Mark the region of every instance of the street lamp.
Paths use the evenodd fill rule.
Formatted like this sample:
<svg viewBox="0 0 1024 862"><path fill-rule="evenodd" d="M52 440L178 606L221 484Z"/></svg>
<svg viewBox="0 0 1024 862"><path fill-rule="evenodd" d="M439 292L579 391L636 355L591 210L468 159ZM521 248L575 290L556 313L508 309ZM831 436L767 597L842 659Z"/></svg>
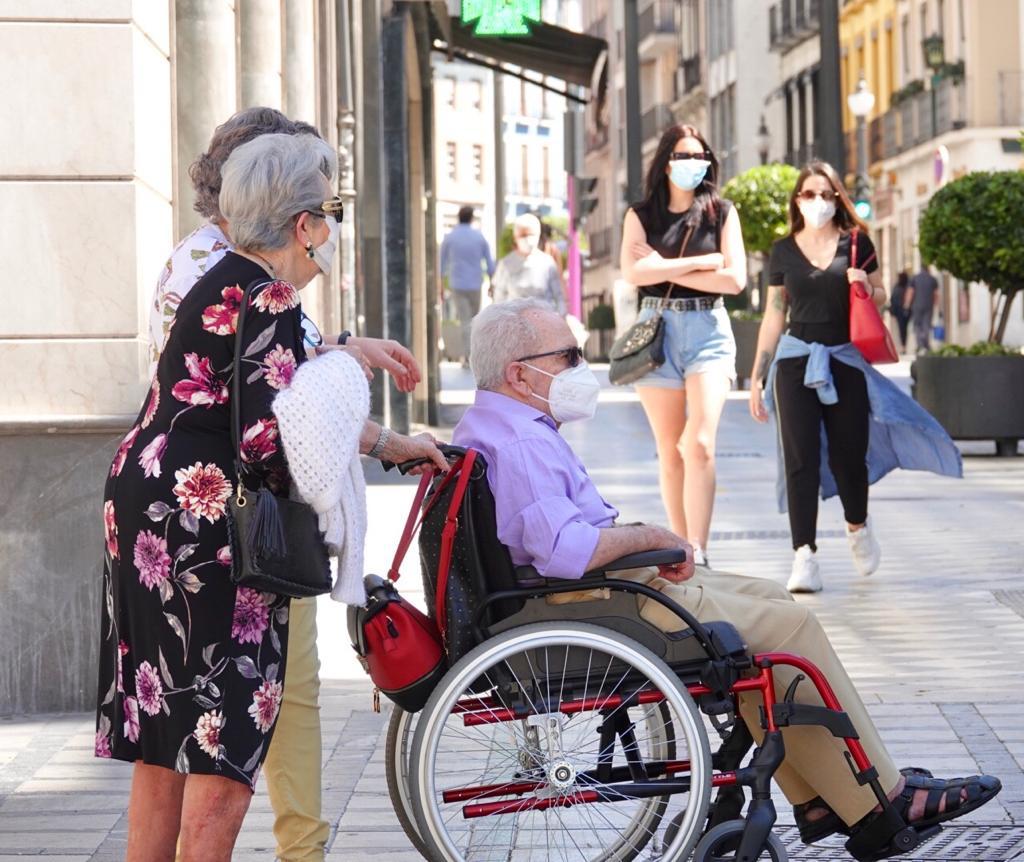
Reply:
<svg viewBox="0 0 1024 862"><path fill-rule="evenodd" d="M944 47L944 40L942 34L934 33L922 40L922 46L925 64L932 73L931 82L932 137L937 137L937 86L940 80L940 71L945 66Z"/></svg>
<svg viewBox="0 0 1024 862"><path fill-rule="evenodd" d="M867 174L867 134L866 119L874 107L876 97L868 88L862 73L855 91L847 96L848 107L856 119L857 127L857 168L855 184L855 209L861 218L869 219L871 215Z"/></svg>
<svg viewBox="0 0 1024 862"><path fill-rule="evenodd" d="M762 114L760 120L760 125L756 134L756 143L761 165L767 164L770 150L771 140L771 136L766 124L764 115Z"/></svg>

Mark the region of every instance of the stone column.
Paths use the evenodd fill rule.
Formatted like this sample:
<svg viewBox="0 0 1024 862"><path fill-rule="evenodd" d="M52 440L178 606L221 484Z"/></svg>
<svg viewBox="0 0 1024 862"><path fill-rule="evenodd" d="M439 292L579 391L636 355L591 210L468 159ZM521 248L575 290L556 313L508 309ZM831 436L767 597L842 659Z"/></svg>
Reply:
<svg viewBox="0 0 1024 862"><path fill-rule="evenodd" d="M241 73L240 89L241 107L265 106L280 109L283 103L282 82L282 21L280 0L237 0L240 26L240 45L239 54Z"/></svg>
<svg viewBox="0 0 1024 862"><path fill-rule="evenodd" d="M317 86L316 73L314 0L284 0L283 7L284 52L283 71L284 111L290 118L316 124Z"/></svg>
<svg viewBox="0 0 1024 862"><path fill-rule="evenodd" d="M187 167L206 149L213 131L237 110L235 14L234 6L226 0L176 0L175 57L177 125L176 151L177 171L175 216L178 237L182 236L199 225L201 218L192 208L193 192Z"/></svg>

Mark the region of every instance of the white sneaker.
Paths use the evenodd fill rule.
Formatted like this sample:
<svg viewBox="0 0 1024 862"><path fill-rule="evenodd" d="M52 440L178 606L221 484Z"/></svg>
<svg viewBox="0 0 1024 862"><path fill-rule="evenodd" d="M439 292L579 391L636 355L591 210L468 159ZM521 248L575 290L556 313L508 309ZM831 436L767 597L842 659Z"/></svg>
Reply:
<svg viewBox="0 0 1024 862"><path fill-rule="evenodd" d="M704 567L708 567L708 559L705 551L698 545L693 545L693 556L695 565Z"/></svg>
<svg viewBox="0 0 1024 862"><path fill-rule="evenodd" d="M787 583L787 590L792 593L813 593L821 591L823 587L819 572L819 567L814 552L809 545L804 545L796 550L790 577Z"/></svg>
<svg viewBox="0 0 1024 862"><path fill-rule="evenodd" d="M867 576L873 573L879 567L881 555L880 546L873 533L870 517L863 527L856 531L851 531L847 525L846 530L847 536L853 558L855 568L860 575Z"/></svg>

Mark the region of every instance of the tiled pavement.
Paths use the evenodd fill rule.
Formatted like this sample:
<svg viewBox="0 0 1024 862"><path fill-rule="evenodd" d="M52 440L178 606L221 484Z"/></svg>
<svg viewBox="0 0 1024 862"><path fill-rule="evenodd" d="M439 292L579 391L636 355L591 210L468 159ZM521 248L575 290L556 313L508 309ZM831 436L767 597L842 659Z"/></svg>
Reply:
<svg viewBox="0 0 1024 862"><path fill-rule="evenodd" d="M1024 461L991 458L988 444L968 444L963 482L910 473L892 475L873 489L871 511L883 545L884 565L872 579L859 579L851 572L837 502L822 504L819 549L827 591L805 600L819 613L899 763L931 767L937 774L962 774L982 770L1001 776L1005 789L997 801L958 822L912 858L996 862L1024 858L1024 533ZM36 857L56 862L123 859L130 766L92 760L91 716L71 715L0 720L0 862ZM368 686L349 654L341 609L325 601L318 612L324 683L324 804L332 829L328 859L358 862L383 855L396 862L416 859L392 813L384 783L383 732L387 716L372 713ZM719 483L712 557L714 567L785 580L790 557L785 518L774 511L774 462L772 431L749 421L742 396L729 401L719 440ZM629 520L660 519L653 448L638 405L629 392L606 391L597 421L565 428L599 486ZM410 505L413 483L371 473L369 568L384 569L402 524L395 514ZM248 815L235 857L242 862L273 859L272 815L262 787ZM792 828L780 831L794 859L846 859L836 842L801 848ZM454 418L469 386L457 369L446 369L448 412ZM419 580L414 565L404 567L410 585ZM780 803L783 823L791 821Z"/></svg>

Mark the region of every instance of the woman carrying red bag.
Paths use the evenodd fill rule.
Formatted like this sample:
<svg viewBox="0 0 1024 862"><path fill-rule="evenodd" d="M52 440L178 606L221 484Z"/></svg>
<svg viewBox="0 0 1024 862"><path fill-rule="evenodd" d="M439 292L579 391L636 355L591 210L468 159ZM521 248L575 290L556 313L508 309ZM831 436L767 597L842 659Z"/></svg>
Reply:
<svg viewBox="0 0 1024 862"><path fill-rule="evenodd" d="M770 258L767 308L759 332L750 396L751 415L763 423L773 409L779 425L780 460L779 511L788 509L795 557L787 588L792 592L816 592L823 589L816 554L816 528L819 492L823 500L838 493L843 506L847 535L856 571L866 577L880 565L881 552L868 515L868 486L897 466L959 477L962 471L959 452L938 423L890 381L873 369L864 355L851 341L851 285L869 293L878 309L886 303L874 247L833 167L816 160L801 171L789 203L791 233L774 244Z"/></svg>

